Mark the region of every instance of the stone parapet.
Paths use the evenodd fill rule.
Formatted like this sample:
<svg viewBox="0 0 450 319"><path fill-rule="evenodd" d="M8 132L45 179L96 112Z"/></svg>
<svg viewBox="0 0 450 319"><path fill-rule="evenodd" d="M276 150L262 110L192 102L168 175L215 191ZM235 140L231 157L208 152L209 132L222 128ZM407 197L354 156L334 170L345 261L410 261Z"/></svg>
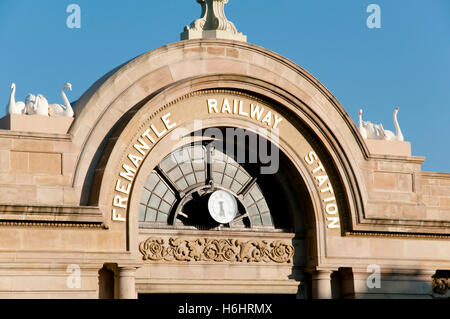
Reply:
<svg viewBox="0 0 450 319"><path fill-rule="evenodd" d="M72 207L64 206L42 206L20 205L0 205L0 225L7 225L11 224L24 225L33 225L50 226L54 225L62 227L65 225L68 227L99 227L103 225L103 217L101 212L98 207L84 207L76 206Z"/></svg>
<svg viewBox="0 0 450 319"><path fill-rule="evenodd" d="M51 117L40 115L26 115L10 114L0 119L0 129L2 129L20 132L32 132L43 133L62 134L66 134L69 130L75 118L63 117Z"/></svg>
<svg viewBox="0 0 450 319"><path fill-rule="evenodd" d="M0 187L1 197L0 204L74 205L79 204L79 199L76 198L74 189L70 186L77 159L79 149L72 144L71 137L65 134L34 132L20 132L4 130L0 130Z"/></svg>
<svg viewBox="0 0 450 319"><path fill-rule="evenodd" d="M411 156L411 142L399 141L376 140L372 140L368 139L370 140L365 140L366 144L368 147L370 153L376 155L382 155L403 156Z"/></svg>
<svg viewBox="0 0 450 319"><path fill-rule="evenodd" d="M450 173L443 173L421 172L422 181L421 186L422 201L427 207L427 214L430 219L439 220L445 219L446 220L450 220Z"/></svg>

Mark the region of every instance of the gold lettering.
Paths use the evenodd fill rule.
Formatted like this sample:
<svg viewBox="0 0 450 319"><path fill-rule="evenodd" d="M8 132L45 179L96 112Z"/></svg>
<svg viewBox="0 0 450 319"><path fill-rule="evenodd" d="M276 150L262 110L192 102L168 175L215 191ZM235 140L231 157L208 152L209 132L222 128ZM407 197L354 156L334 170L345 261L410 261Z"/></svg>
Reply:
<svg viewBox="0 0 450 319"><path fill-rule="evenodd" d="M322 162L319 161L318 163L318 167L312 171L313 173L314 174L318 172L319 170L323 172L325 172L325 170L323 166Z"/></svg>
<svg viewBox="0 0 450 319"><path fill-rule="evenodd" d="M336 204L328 204L326 207L326 212L331 215L333 215L337 213L338 212L338 208Z"/></svg>
<svg viewBox="0 0 450 319"><path fill-rule="evenodd" d="M162 120L167 129L167 130L171 130L172 128L176 127L176 123L170 124L170 119L168 119L171 115L171 113L168 113L162 117Z"/></svg>
<svg viewBox="0 0 450 319"><path fill-rule="evenodd" d="M166 129L161 132L160 132L156 129L154 125L151 125L151 128L158 138L160 138L166 134L167 132L167 130Z"/></svg>
<svg viewBox="0 0 450 319"><path fill-rule="evenodd" d="M140 165L140 161L141 163L143 159L141 157L131 154L129 154L128 157L133 163L137 169Z"/></svg>
<svg viewBox="0 0 450 319"><path fill-rule="evenodd" d="M321 193L330 192L331 194L335 194L334 193L333 189L330 183L328 183L328 187L321 190Z"/></svg>
<svg viewBox="0 0 450 319"><path fill-rule="evenodd" d="M116 187L116 191L123 193L127 195L129 195L129 193L131 188L131 184L129 183L128 183L126 188L123 187L123 185L121 185L120 180L117 180Z"/></svg>
<svg viewBox="0 0 450 319"><path fill-rule="evenodd" d="M283 119L281 116L280 118L275 114L274 113L275 118L275 122L273 128L276 129Z"/></svg>
<svg viewBox="0 0 450 319"><path fill-rule="evenodd" d="M240 101L239 106L239 115L247 117L249 116L249 113L243 111L243 101Z"/></svg>
<svg viewBox="0 0 450 319"><path fill-rule="evenodd" d="M129 181L132 182L136 173L136 170L125 164L122 166L125 171L120 173L120 176Z"/></svg>
<svg viewBox="0 0 450 319"><path fill-rule="evenodd" d="M322 176L315 176L315 178L319 183L318 187L319 186L320 187L328 180L328 176L326 175Z"/></svg>
<svg viewBox="0 0 450 319"><path fill-rule="evenodd" d="M233 101L234 107L234 114L238 114L238 107L239 103L238 103L239 101L235 99L234 98L234 103ZM242 103L242 101L239 102Z"/></svg>
<svg viewBox="0 0 450 319"><path fill-rule="evenodd" d="M213 108L214 109L215 113L219 113L218 109L217 108L217 100L213 99L209 99L207 100L209 113L212 113Z"/></svg>
<svg viewBox="0 0 450 319"><path fill-rule="evenodd" d="M223 106L221 112L224 113L225 113L225 111L229 113L230 114L232 114L232 112L230 104L228 100L228 99L225 98L223 104Z"/></svg>
<svg viewBox="0 0 450 319"><path fill-rule="evenodd" d="M317 161L317 167L311 170L312 176L318 183L318 187L322 187L329 179L328 175L313 176L318 172L321 171L326 174L325 169L317 154L312 150L304 159L306 163L311 166ZM327 228L331 229L340 228L338 213L338 208L335 196L324 198L323 201L326 205L325 207L325 211L327 215L338 215L331 217L327 217ZM326 187L321 189L320 192L323 193L329 192L330 194L334 194L334 191L330 181ZM276 114L275 117L277 119Z"/></svg>
<svg viewBox="0 0 450 319"><path fill-rule="evenodd" d="M327 203L331 201L335 201L335 197L330 197L323 200L325 201L323 202Z"/></svg>
<svg viewBox="0 0 450 319"><path fill-rule="evenodd" d="M264 112L264 108L259 109L261 108L257 105L255 107L252 103L251 106L251 118L255 119L255 115L258 121L260 121L263 113Z"/></svg>
<svg viewBox="0 0 450 319"><path fill-rule="evenodd" d="M113 221L121 221L123 222L127 220L124 218L119 214L118 214L116 209L111 210L113 211L112 218Z"/></svg>
<svg viewBox="0 0 450 319"><path fill-rule="evenodd" d="M339 223L339 218L337 217L329 217L326 219L330 222L329 223L327 227L331 229L336 229L340 228Z"/></svg>
<svg viewBox="0 0 450 319"><path fill-rule="evenodd" d="M151 131L152 130L148 129L141 135L141 137L145 137L149 139L151 143L155 144L155 139L154 141L153 137L150 136Z"/></svg>
<svg viewBox="0 0 450 319"><path fill-rule="evenodd" d="M127 208L126 204L123 203L125 203L129 200L128 199L127 197L124 198L118 195L117 194L114 198L113 202L113 206L123 208Z"/></svg>
<svg viewBox="0 0 450 319"><path fill-rule="evenodd" d="M136 176L137 172L145 157L151 150L152 144L156 144L156 141L166 135L171 130L178 126L172 119L172 114L168 113L160 118L163 124L159 123L151 124L132 147L140 154L138 155L132 153L128 154L128 158L131 162L133 166L123 164L119 177L124 179L118 179L115 186L115 191L125 195L130 195L133 182ZM278 128L280 124L284 119L277 114L258 105L254 104L238 99L229 98L224 98L222 106L219 104L222 100L211 98L207 100L208 114L216 113L229 114L251 118L274 129ZM128 197L123 197L117 194L113 199L113 206L123 209L127 209ZM319 160L316 153L312 152L305 157L305 161L310 165ZM124 221L127 219L121 216L120 210L112 209L112 219L116 221ZM325 175L315 177L320 188L329 178ZM322 189L322 193L328 191L333 194L332 186L328 183L328 188ZM320 170L325 171L319 161L319 167L315 168L314 173ZM333 201L334 197L326 200L325 203Z"/></svg>
<svg viewBox="0 0 450 319"><path fill-rule="evenodd" d="M151 148L140 138L139 137L138 142L141 144L135 144L134 147L136 150L144 156L146 155L146 151L147 151Z"/></svg>
<svg viewBox="0 0 450 319"><path fill-rule="evenodd" d="M308 154L310 155L305 156L305 161L310 165L311 165L316 161L318 160L318 157L316 153L312 151Z"/></svg>
<svg viewBox="0 0 450 319"><path fill-rule="evenodd" d="M272 113L273 112L269 111L264 118L262 122L263 123L267 123L268 126L272 126Z"/></svg>

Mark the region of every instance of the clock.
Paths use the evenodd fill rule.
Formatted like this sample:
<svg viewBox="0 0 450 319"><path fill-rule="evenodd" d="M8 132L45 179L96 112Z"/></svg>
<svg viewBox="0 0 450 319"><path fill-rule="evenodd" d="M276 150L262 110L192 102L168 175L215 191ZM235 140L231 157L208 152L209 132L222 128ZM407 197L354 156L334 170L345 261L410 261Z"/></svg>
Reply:
<svg viewBox="0 0 450 319"><path fill-rule="evenodd" d="M226 191L222 190L218 190L211 194L208 202L208 206L209 212L212 218L219 223L226 224L234 220L236 216L238 211L238 207L236 199L232 194Z"/></svg>

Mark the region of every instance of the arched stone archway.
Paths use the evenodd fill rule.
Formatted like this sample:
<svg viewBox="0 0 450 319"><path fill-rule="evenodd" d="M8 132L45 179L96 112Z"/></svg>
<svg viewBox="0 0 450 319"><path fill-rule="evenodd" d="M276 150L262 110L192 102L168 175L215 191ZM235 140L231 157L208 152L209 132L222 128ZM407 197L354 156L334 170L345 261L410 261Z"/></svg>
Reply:
<svg viewBox="0 0 450 319"><path fill-rule="evenodd" d="M352 175L353 183L363 184L354 163L363 160L368 153L349 116L329 92L315 79L305 71L286 59L268 50L253 45L220 40L216 41L202 40L200 41L186 41L167 46L150 52L115 70L100 80L80 98L76 106L78 118L71 131L74 136L74 143L80 146L81 151L72 184L79 193L80 201L85 203L89 200L83 189L86 175L92 167L96 152L112 131L114 126L134 107L138 108L151 98L154 104L164 104L191 92L202 88L233 88L260 94L281 103L308 125L316 135L324 137L323 142L336 153L346 154L339 160ZM366 197L363 186L357 196ZM355 201L361 210L362 206Z"/></svg>
<svg viewBox="0 0 450 319"><path fill-rule="evenodd" d="M305 71L287 60L267 50L252 45L222 40L217 41L195 40L170 45L146 54L113 71L95 84L76 104L78 118L71 130L74 140L81 150L72 185L80 197L80 202L99 206L111 231L123 237L123 248L131 253L130 258L136 261L143 259L139 252L138 207L143 184L149 173L175 146L172 129L184 128L186 134L191 132L195 121L200 119L205 128L227 125L255 131L260 128L273 129L281 123L285 126L279 136L280 150L292 161L305 184L311 199L311 213L315 222L309 265L312 270L318 266L337 270L338 266L327 258L327 243L334 237L339 237L354 226L362 214L367 194L356 164L367 156L367 150L349 117L335 99L321 84ZM204 94L223 100L228 93L230 99L247 99L248 109L252 103L263 103L266 111L259 120L238 114L225 114L218 109L208 110ZM142 146L134 156L136 167L130 172L130 156L136 143ZM274 114L264 122L268 109ZM121 173L130 176L128 180L121 179ZM144 138L151 147L142 143ZM126 160L128 169L123 171ZM247 109L243 114L249 114L251 110Z"/></svg>
<svg viewBox="0 0 450 319"><path fill-rule="evenodd" d="M130 151L137 142L152 124L148 124L154 119L157 119L157 115L163 115L163 113L172 115L172 113L177 111L168 112L174 108L178 108L182 110L181 116L183 120L177 120L176 126L184 126L194 128L196 120L202 121L202 127L209 127L212 125L205 125L211 121L215 121L208 117L213 115L203 111L207 110L207 106L206 101L209 97L203 97L202 103L198 100L202 98L198 96L209 92L208 91L204 91L197 94L193 93L174 102L163 106L152 114L145 117L140 117L138 112L135 117L139 123L130 123L129 126L128 131L121 132L128 140L124 140L128 145ZM315 149L302 134L298 132L298 127L296 123L292 124L285 120L286 124L282 125L290 125L286 134L280 133L280 144L285 152L290 155L291 160L301 167L305 167L305 161L312 162L318 161L315 155L311 155L310 152ZM237 117L234 115L220 114L219 120L216 119L216 126L220 126L227 122L232 126L256 130L259 128L268 128L254 120L253 123L250 118ZM150 166L154 167L163 157L167 155L168 151L174 149L174 145L178 145L178 142L169 136L169 142L163 143L167 138L166 136L156 143L154 149L152 149L153 154L150 157ZM123 160L127 157L124 150L125 145L121 143L121 147L117 154L109 153L104 153L104 158L109 158L110 156L118 162L119 172L122 168L120 164L121 162L116 160L119 158ZM109 175L103 175L104 171L100 171L100 174L97 175L97 179L103 179L102 186L104 189L99 193L106 197L108 186L114 186L114 181L105 182L105 178L112 177ZM238 97L236 94L248 97L248 95L228 90L228 91L223 90L221 91L215 90L217 91L211 91L211 94L222 95L222 98L228 94L228 98L231 99ZM151 106L150 104L140 111L143 114L151 112ZM298 142L300 135L305 144L305 145L298 144L296 145L294 141ZM189 104L185 104L178 107L177 103L181 100L185 100ZM319 147L315 153L318 154L325 154ZM315 171L315 167L311 167L309 174L310 178L314 178L311 175L311 171ZM267 106L265 106L260 109L266 109L266 113L271 109ZM197 109L194 109L192 103L197 103L196 105ZM113 165L105 170L109 172ZM163 129L167 134L167 128L162 127ZM303 168L305 176L307 174L305 168ZM313 141L313 143L317 143L319 146L319 141ZM315 181L311 185L317 184L319 182ZM196 98L196 101L192 102L192 98ZM298 135L294 139L295 131ZM137 126L142 132L136 130ZM141 166L135 168L142 170ZM255 101L261 101L257 97ZM174 133L179 135L178 130ZM157 149L161 147L164 151ZM147 165L145 161L142 166ZM250 101L246 103L250 106ZM175 121L172 117L170 121ZM130 138L130 134L135 136ZM145 157L149 155L146 152ZM108 160L104 160L102 162L104 163ZM289 137L288 139L284 138L287 136ZM114 141L117 139L114 136ZM162 144L165 146L160 146Z"/></svg>
<svg viewBox="0 0 450 319"><path fill-rule="evenodd" d="M260 94L227 89L209 89L195 90L191 81L192 92L164 105L158 104L158 96L151 100L137 111L132 112L129 121L120 126L110 139L109 152L104 152L100 163L105 166L98 168L94 185L101 185L97 193L93 193L91 198L95 199L96 194L100 194L99 205L109 205L112 221L111 228L124 232L122 226L116 222L126 222L127 248L138 259L140 255L137 250L142 239L139 235L138 218L139 202L143 185L146 179L157 164L172 151L187 141L180 143L179 139L188 135L196 129L196 122L201 121L200 129L226 126L250 130L256 132L262 128L267 129L277 127L277 145L298 170L299 178L305 185L311 200L311 220L314 220L314 234L310 239L311 245L316 251L310 254L309 267L313 268L318 265L326 254L326 238L329 232L333 236L341 236L341 222L339 218L338 207L347 212L349 204L340 172L332 162L333 158L321 144L320 139L314 138L311 130L281 105L272 100L264 100ZM226 100L237 105L241 100L246 109L222 112L223 104ZM258 105L261 115L256 111L251 115L252 102ZM199 79L199 84L209 83L209 79ZM209 105L209 100L215 100L214 104ZM128 181L122 177L129 175Z"/></svg>

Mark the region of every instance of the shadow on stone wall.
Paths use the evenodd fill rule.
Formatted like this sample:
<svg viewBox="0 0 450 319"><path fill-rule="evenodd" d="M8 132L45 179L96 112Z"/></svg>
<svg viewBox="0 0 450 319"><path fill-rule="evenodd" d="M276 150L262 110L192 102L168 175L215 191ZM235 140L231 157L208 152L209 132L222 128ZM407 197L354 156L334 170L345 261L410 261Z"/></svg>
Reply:
<svg viewBox="0 0 450 319"><path fill-rule="evenodd" d="M350 268L340 268L339 271L333 273L331 277L333 299L450 299L450 290L448 286L449 271L438 270L435 274L418 270L416 271L390 271L386 272L381 269L381 273L379 279L372 269L366 272L360 272L356 273Z"/></svg>

